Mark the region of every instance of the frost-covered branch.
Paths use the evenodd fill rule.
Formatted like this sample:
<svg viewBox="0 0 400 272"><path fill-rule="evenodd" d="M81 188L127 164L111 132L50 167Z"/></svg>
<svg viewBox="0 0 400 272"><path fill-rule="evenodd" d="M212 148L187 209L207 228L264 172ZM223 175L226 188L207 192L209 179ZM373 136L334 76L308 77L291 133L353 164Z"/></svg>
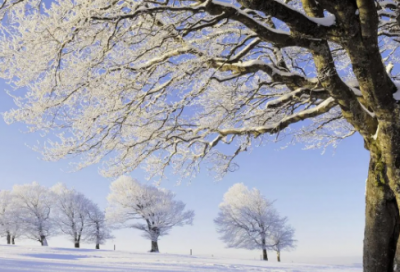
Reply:
<svg viewBox="0 0 400 272"><path fill-rule="evenodd" d="M47 160L56 160L73 155L81 155L77 169L106 160L102 173L108 176L120 176L142 165L153 176L163 177L167 167L171 166L184 177L193 177L202 165L212 163L218 176L235 169L234 157L252 146L270 140L269 134L275 134L279 139L285 135L295 135L296 140L321 140L325 144L314 144L320 146L338 141L324 141L318 131L324 131L328 138L335 135L349 135L348 127L370 140L376 131L380 107L372 100L362 76L362 58L350 46L360 41L350 41L345 22L357 19L356 8L352 3L342 3L340 8L354 10L352 16L343 17L329 1L310 1L310 6L301 6L297 0L286 4L280 1L247 1L231 3L195 0L172 3L168 1L123 1L119 4L96 0L90 6L81 1L73 2L60 0L57 5L34 11L27 16L16 6L9 15L12 23L3 26L4 36L0 44L2 75L17 89L26 88L27 92L21 95L12 94L18 108L5 113L7 123L22 121L28 124L29 130L55 134L58 138L37 147ZM328 122L318 122L333 111L339 116ZM220 152L223 143L232 145L228 151ZM393 53L389 53L387 62L396 63ZM393 43L387 43L386 52L395 50ZM295 133L288 130L300 122ZM355 80L357 87L346 83ZM349 124L342 130L343 120ZM308 128L322 126L310 132ZM336 38L344 36L346 41Z"/></svg>

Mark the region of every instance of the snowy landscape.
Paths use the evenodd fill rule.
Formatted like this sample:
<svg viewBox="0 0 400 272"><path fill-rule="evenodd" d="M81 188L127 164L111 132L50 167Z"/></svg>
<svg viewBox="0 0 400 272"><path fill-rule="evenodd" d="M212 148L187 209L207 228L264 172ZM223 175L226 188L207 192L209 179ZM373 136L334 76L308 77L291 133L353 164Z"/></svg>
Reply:
<svg viewBox="0 0 400 272"><path fill-rule="evenodd" d="M0 120L0 165L0 272L41 271L161 271L370 272L400 272L400 0L75 0L0 0Z"/></svg>
<svg viewBox="0 0 400 272"><path fill-rule="evenodd" d="M352 266L328 265L303 264L297 263L277 263L265 262L258 260L243 260L223 258L202 257L167 254L138 253L115 251L83 249L52 248L50 247L9 246L1 245L0 250L1 272L20 272L24 271L35 272L66 272L74 271L87 272L91 271L96 272L115 272L136 271L145 272L149 271L156 272L166 271L173 272L178 271L189 272L211 272L241 271L283 272L358 272L362 271L361 264Z"/></svg>

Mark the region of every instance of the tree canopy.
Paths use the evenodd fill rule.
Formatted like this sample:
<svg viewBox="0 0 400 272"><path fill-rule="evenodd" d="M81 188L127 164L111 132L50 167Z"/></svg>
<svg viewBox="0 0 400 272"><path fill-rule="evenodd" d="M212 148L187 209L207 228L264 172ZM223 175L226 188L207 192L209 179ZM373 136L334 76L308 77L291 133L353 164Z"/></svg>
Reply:
<svg viewBox="0 0 400 272"><path fill-rule="evenodd" d="M231 4L215 1L135 1L111 2L102 0L75 2L61 0L53 3L50 8L32 12L27 16L22 7L9 14L11 24L5 26L1 49L4 75L17 88L28 87L27 91L15 97L18 108L7 113L5 117L8 122L25 121L32 130L50 131L59 136L58 140L49 141L44 150L45 159L56 160L75 153L83 156L78 168L103 160L107 161L104 173L108 176L118 176L134 169L143 162L153 175L163 175L166 166L172 166L184 176L194 176L203 161L212 163L217 173L222 174L235 168L233 158L253 145L272 140L266 134L292 135L296 141L305 141L312 147L332 144L359 131L367 140L376 134L378 125L371 95L360 85L365 62L347 38L360 21L366 11L349 2L335 6L327 1L307 1L310 7L302 5L300 1L291 1L287 4L279 1L245 1ZM398 28L391 15L393 6L386 2L379 6L379 35L388 68L396 66L397 41L391 34ZM397 89L385 71L385 81L391 86L383 101L393 105L397 102L392 95ZM233 143L235 147L229 154L216 148L223 143ZM295 131L287 129L290 125L306 119L311 120ZM383 63L374 66L384 69ZM340 11L346 9L346 18ZM363 45L357 39L357 46Z"/></svg>

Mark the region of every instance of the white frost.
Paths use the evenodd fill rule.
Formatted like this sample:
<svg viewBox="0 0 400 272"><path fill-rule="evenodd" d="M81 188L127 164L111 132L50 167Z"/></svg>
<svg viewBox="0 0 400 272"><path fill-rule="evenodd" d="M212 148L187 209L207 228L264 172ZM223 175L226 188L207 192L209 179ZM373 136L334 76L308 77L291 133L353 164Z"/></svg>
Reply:
<svg viewBox="0 0 400 272"><path fill-rule="evenodd" d="M375 141L376 140L378 136L379 130L379 124L375 133L372 137Z"/></svg>
<svg viewBox="0 0 400 272"><path fill-rule="evenodd" d="M375 113L374 113L370 111L360 102L359 103L363 110L369 114L370 116L374 118L376 116Z"/></svg>
<svg viewBox="0 0 400 272"><path fill-rule="evenodd" d="M335 16L332 14L328 13L326 17L322 18L318 18L308 17L309 19L310 20L318 24L319 25L327 26L327 27L331 26L335 24L336 20Z"/></svg>
<svg viewBox="0 0 400 272"><path fill-rule="evenodd" d="M394 81L395 86L397 87L397 91L394 93L393 94L393 98L396 100L400 100L400 81Z"/></svg>

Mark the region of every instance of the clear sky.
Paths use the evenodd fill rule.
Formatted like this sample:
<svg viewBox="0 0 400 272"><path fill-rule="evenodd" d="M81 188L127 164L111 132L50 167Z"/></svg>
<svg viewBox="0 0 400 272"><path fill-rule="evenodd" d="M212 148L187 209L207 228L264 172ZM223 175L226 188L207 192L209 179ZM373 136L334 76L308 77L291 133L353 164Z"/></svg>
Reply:
<svg viewBox="0 0 400 272"><path fill-rule="evenodd" d="M342 142L336 150L329 149L323 156L320 150L305 151L301 145L294 146L281 150L279 145L272 144L241 155L237 160L240 170L229 174L221 181L216 182L206 171L202 172L191 184L183 183L177 186L173 176L160 185L174 191L177 198L185 202L188 209L195 209L196 215L193 226L178 227L171 232L169 236L162 237L159 243L161 253L171 253L188 254L191 248L195 254L240 258L260 258L260 252L236 249L226 249L218 239L213 220L216 216L224 193L235 183L241 182L250 187L256 187L269 199L276 200L275 205L280 213L288 217L291 225L296 229L297 249L290 253L282 252L282 262L309 262L344 263L361 262L364 223L365 183L368 167L368 153L364 149L361 137L357 135ZM81 192L104 208L107 206L106 199L112 179L106 179L98 173L98 166L93 166L71 174L67 161L53 162L42 161L39 154L28 148L41 140L39 135L23 133L25 125L21 124L6 125L0 118L0 189L11 189L14 184L30 183L34 181L49 187L60 181ZM144 253L150 249L150 242L142 238L138 230L129 229L115 231L116 238L103 247L111 249L115 243L118 250L130 250ZM8 87L0 81L0 112L6 111L13 107L12 99L2 91ZM73 247L72 243L62 237L49 239L50 246ZM130 174L145 183L144 175L140 170ZM39 244L25 240L16 242L22 244ZM269 252L270 259L276 260L273 252ZM1 238L0 243L4 243L6 238ZM83 247L94 247L83 243Z"/></svg>

